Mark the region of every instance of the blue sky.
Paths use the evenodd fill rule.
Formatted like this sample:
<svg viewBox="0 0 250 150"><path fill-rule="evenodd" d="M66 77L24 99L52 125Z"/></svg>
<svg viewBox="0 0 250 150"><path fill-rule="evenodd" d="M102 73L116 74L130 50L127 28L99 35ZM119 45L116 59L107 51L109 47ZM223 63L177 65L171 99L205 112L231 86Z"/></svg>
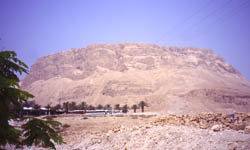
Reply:
<svg viewBox="0 0 250 150"><path fill-rule="evenodd" d="M215 53L220 55L230 64L236 68L250 81L250 52L250 0L0 0L0 17L1 21L0 26L0 49L15 50L20 58L30 66L39 57L73 48L79 48L87 46L88 44L101 43L140 42L151 43L168 46L193 46L201 48L211 48Z"/></svg>

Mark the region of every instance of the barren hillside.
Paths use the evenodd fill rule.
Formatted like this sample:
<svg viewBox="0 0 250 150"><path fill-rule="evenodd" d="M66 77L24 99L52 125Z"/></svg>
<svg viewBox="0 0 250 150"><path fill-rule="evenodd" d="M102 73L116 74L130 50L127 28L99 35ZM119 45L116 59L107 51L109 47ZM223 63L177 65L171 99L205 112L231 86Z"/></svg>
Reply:
<svg viewBox="0 0 250 150"><path fill-rule="evenodd" d="M142 100L146 101L150 106L148 110L152 111L174 113L220 112L245 111L250 111L250 83L234 68L224 61L225 60L208 49L202 49L191 47L164 47L153 44L133 43L122 43L120 44L100 44L90 45L85 48L73 49L40 58L32 65L29 75L22 81L22 88L34 94L37 102L43 105L52 104L52 105L69 101L75 101L78 103L84 101L90 104L122 104L126 104L130 105L135 104Z"/></svg>

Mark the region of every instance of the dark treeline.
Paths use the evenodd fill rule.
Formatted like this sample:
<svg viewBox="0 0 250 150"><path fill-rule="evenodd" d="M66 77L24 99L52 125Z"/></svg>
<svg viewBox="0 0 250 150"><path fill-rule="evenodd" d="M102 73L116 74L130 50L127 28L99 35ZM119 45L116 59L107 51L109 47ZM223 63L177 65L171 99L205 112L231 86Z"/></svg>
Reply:
<svg viewBox="0 0 250 150"><path fill-rule="evenodd" d="M130 107L126 104L122 105L118 104L115 104L113 107L109 104L103 105L99 104L95 106L91 105L89 105L85 102L82 102L78 104L75 102L64 102L61 108L65 110L67 112L71 110L120 110L124 113L127 113L129 109L133 109L136 114L136 110L141 108L141 112L144 112L144 108L149 106L148 105L146 102L142 101L141 100L139 104L135 104ZM56 105L59 106L61 105Z"/></svg>
<svg viewBox="0 0 250 150"><path fill-rule="evenodd" d="M142 101L138 104L133 104L132 106L128 106L127 104L122 105L118 104L116 104L113 106L111 106L111 104L102 105L100 104L93 106L95 105L90 105L85 102L84 101L79 103L73 102L65 102L61 105L62 104L58 104L53 106L50 105L42 106L36 103L35 100L31 100L29 101L24 101L26 102L22 103L22 107L18 109L13 107L13 108L10 109L18 115L35 115L33 116L47 115L52 114L50 115L57 114L68 113L72 111L79 110L84 110L81 112L86 112L90 110L116 110L126 113L130 110L128 109L132 109L135 114L137 110L137 109L141 109L141 112L144 112L144 108L149 106L148 105L146 102Z"/></svg>

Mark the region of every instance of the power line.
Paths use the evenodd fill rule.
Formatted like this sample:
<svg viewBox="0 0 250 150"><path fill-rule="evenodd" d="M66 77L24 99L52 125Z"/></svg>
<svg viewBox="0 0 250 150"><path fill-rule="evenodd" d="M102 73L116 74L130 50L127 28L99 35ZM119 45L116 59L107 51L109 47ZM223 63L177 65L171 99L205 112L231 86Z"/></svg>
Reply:
<svg viewBox="0 0 250 150"><path fill-rule="evenodd" d="M224 8L233 1L231 0L226 1L228 2L221 4L223 5L219 5L221 6L219 7L210 13L206 16L201 19L200 21L193 25L192 26L190 29L191 29L197 26L201 23L207 19L211 16L219 11Z"/></svg>
<svg viewBox="0 0 250 150"><path fill-rule="evenodd" d="M245 1L239 5L239 7L232 9L230 10L232 11L228 11L230 12L225 14L221 17L218 18L213 22L209 24L214 24L219 21L223 21L229 18L229 17L227 18L224 16L229 16L231 17L230 18L243 10L249 6L250 2L249 0L247 0ZM196 39L198 37L196 34Z"/></svg>
<svg viewBox="0 0 250 150"><path fill-rule="evenodd" d="M210 17L214 15L216 13L222 10L223 9L233 1L231 0L226 1L225 3L223 3L218 7L211 12L207 15L200 19L201 20L195 23L190 27L185 29L185 32L187 30L191 30L193 28L197 26L206 20Z"/></svg>
<svg viewBox="0 0 250 150"><path fill-rule="evenodd" d="M228 16L230 16L230 18L243 10L249 6L250 2L249 0L247 0L245 1L239 5L239 7L235 9L232 9L229 13L225 14L221 17L216 20L215 22L218 21L223 21L229 18Z"/></svg>
<svg viewBox="0 0 250 150"><path fill-rule="evenodd" d="M211 0L207 3L205 4L207 5L205 5L196 11L194 11L196 12L186 18L185 20L181 22L176 26L164 33L162 37L157 40L156 43L161 41L168 33L172 32L178 28L182 25L189 21L191 19L202 11L206 9L206 7L207 7L215 0Z"/></svg>

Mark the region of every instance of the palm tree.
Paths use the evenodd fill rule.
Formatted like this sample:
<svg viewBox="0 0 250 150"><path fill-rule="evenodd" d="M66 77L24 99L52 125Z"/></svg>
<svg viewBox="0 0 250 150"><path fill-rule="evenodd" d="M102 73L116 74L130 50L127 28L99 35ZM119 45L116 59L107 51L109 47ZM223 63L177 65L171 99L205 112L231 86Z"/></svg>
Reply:
<svg viewBox="0 0 250 150"><path fill-rule="evenodd" d="M136 109L138 109L138 105L134 104L134 106L133 104L131 108L135 111L133 112L136 113Z"/></svg>
<svg viewBox="0 0 250 150"><path fill-rule="evenodd" d="M120 110L121 108L120 109L120 104L116 104L114 109L116 110Z"/></svg>
<svg viewBox="0 0 250 150"><path fill-rule="evenodd" d="M58 104L56 105L51 108L52 112L52 113L57 114L61 113L61 108L62 108L60 104Z"/></svg>
<svg viewBox="0 0 250 150"><path fill-rule="evenodd" d="M90 105L86 108L89 110L95 110L95 107L91 105Z"/></svg>
<svg viewBox="0 0 250 150"><path fill-rule="evenodd" d="M87 103L83 101L84 102L82 102L78 105L78 109L82 110L86 110L87 108Z"/></svg>
<svg viewBox="0 0 250 150"><path fill-rule="evenodd" d="M63 105L64 110L65 108L66 113L68 113L69 107L69 102L64 102Z"/></svg>
<svg viewBox="0 0 250 150"><path fill-rule="evenodd" d="M148 104L146 102L142 101L139 103L140 108L141 106L141 111L144 112L144 108L145 106L148 107Z"/></svg>
<svg viewBox="0 0 250 150"><path fill-rule="evenodd" d="M100 104L95 108L99 109L103 109L104 107Z"/></svg>
<svg viewBox="0 0 250 150"><path fill-rule="evenodd" d="M87 107L88 107L86 102L82 101L84 102L82 102L78 105L78 109L83 110L84 110L85 114L86 113Z"/></svg>
<svg viewBox="0 0 250 150"><path fill-rule="evenodd" d="M57 104L57 105L52 108L56 110L57 110L62 108L60 104Z"/></svg>
<svg viewBox="0 0 250 150"><path fill-rule="evenodd" d="M127 104L125 104L122 108L122 112L125 113L127 113L129 108Z"/></svg>
<svg viewBox="0 0 250 150"><path fill-rule="evenodd" d="M110 110L112 110L112 108L110 104L107 104L105 107L105 109Z"/></svg>
<svg viewBox="0 0 250 150"><path fill-rule="evenodd" d="M76 102L72 102L70 103L69 104L69 109L72 110L76 110L77 108Z"/></svg>

